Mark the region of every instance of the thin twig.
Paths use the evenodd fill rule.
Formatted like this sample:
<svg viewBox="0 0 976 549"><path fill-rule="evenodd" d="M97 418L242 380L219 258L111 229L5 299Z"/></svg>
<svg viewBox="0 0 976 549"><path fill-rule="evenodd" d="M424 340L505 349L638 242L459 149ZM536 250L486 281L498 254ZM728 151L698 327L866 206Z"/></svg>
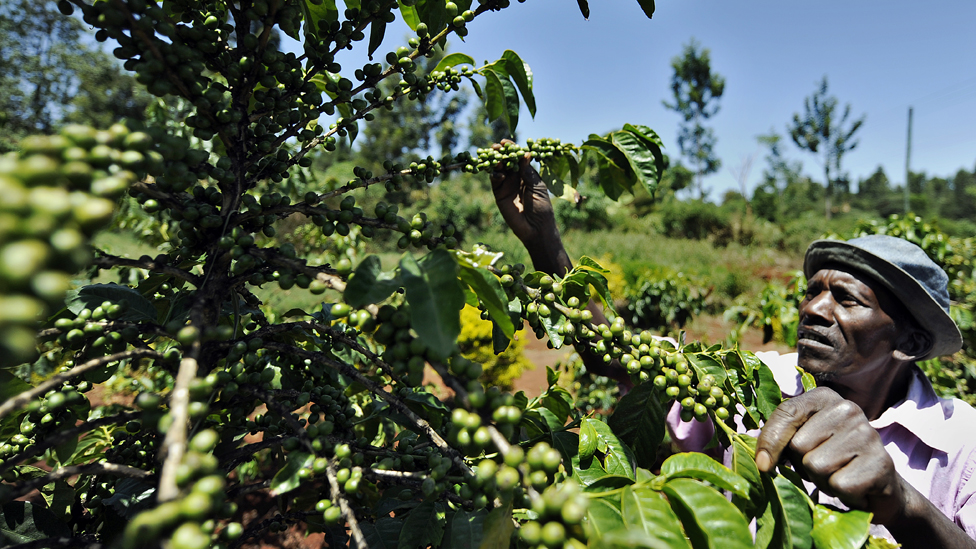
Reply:
<svg viewBox="0 0 976 549"><path fill-rule="evenodd" d="M99 367L114 362L134 358L145 357L162 358L162 355L151 349L138 348L97 358L84 363L67 371L54 376L35 387L12 398L0 406L0 419L14 411L26 405L34 398L45 393L50 390L60 386L64 382Z"/></svg>
<svg viewBox="0 0 976 549"><path fill-rule="evenodd" d="M177 470L181 462L186 449L187 437L188 409L190 399L189 390L189 385L196 376L198 365L197 359L192 356L184 356L181 362L170 398L170 415L172 420L159 453L160 459L163 463L160 475L160 480L158 494L158 501L163 502L175 499L179 494L179 489L176 482ZM195 354L199 352L200 345L197 341L193 345L190 355Z"/></svg>
<svg viewBox="0 0 976 549"><path fill-rule="evenodd" d="M447 443L443 437L432 428L428 422L420 417L398 398L388 392L384 388L355 369L348 365L331 360L321 353L308 351L293 346L272 342L266 342L265 348L302 357L313 361L321 363L362 384L374 394L388 403L399 412L406 416L419 429L443 452L452 459L453 463L466 475L472 475L473 473L458 452Z"/></svg>
<svg viewBox="0 0 976 549"><path fill-rule="evenodd" d="M128 259L98 251L98 257L93 258L92 266L103 269L107 269L120 266L140 268L169 275L183 280L195 286L199 287L200 283L200 277L178 268L154 260L146 261L138 259Z"/></svg>
<svg viewBox="0 0 976 549"><path fill-rule="evenodd" d="M0 462L0 472L6 471L25 459L39 455L48 448L56 446L69 439L75 438L80 434L105 425L120 424L137 418L143 414L139 412L125 412L115 415L103 417L80 424L69 430L46 436L34 444L34 449L30 455L24 452L10 457Z"/></svg>
<svg viewBox="0 0 976 549"><path fill-rule="evenodd" d="M104 462L59 468L42 477L35 478L15 488L6 494L8 501L16 499L36 489L61 479L77 475L100 474L145 480L153 476L148 472L134 467L112 463ZM12 487L16 485L7 485Z"/></svg>
<svg viewBox="0 0 976 549"><path fill-rule="evenodd" d="M331 489L331 493L338 504L342 513L346 520L353 541L357 549L367 549L367 545L363 534L358 524L354 511L348 503L340 488L336 475L335 463L333 459L329 459L326 471L326 476Z"/></svg>

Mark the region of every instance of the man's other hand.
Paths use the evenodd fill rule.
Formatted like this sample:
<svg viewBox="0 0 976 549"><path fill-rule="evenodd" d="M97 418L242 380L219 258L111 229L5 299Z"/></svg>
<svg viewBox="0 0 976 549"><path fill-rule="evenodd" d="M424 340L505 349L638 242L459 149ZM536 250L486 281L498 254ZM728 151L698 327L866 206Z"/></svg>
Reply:
<svg viewBox="0 0 976 549"><path fill-rule="evenodd" d="M874 514L873 523L885 524L902 513L906 503L905 482L897 472L877 433L858 406L852 402L844 399L831 389L820 387L784 402L777 408L763 427L757 443L756 464L762 472L770 472L781 459L788 458L794 467L824 492L838 498L851 508L868 511Z"/></svg>
<svg viewBox="0 0 976 549"><path fill-rule="evenodd" d="M547 187L539 174L531 165L531 155L527 153L520 161L517 169L506 170L500 165L496 166L490 177L492 188L496 203L503 217L516 236L530 249L545 244L561 246ZM511 142L504 139L503 144ZM496 144L494 148L501 148Z"/></svg>

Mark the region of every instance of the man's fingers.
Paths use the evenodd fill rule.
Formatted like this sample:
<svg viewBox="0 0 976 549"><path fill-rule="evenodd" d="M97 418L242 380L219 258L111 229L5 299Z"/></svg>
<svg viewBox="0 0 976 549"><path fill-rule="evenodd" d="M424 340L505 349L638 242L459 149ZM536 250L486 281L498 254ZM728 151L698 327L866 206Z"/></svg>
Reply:
<svg viewBox="0 0 976 549"><path fill-rule="evenodd" d="M757 441L756 462L758 468L765 473L772 470L781 458L783 452L799 429L815 414L837 400L842 398L834 392L825 388L817 388L807 393L790 399L779 405L762 428L761 433Z"/></svg>

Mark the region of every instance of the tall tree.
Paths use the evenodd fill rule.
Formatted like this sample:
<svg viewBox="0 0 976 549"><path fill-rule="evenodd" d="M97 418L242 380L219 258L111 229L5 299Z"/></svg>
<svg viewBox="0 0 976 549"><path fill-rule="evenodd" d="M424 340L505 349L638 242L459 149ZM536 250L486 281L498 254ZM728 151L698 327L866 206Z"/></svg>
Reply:
<svg viewBox="0 0 976 549"><path fill-rule="evenodd" d="M120 70L120 63L100 49L90 47L84 38L86 30L80 20L60 14L54 1L7 0L0 2L0 119L0 152L11 150L21 136L38 132L51 133L68 121L85 123L104 128L123 117L140 118L151 96L136 86L134 78Z"/></svg>
<svg viewBox="0 0 976 549"><path fill-rule="evenodd" d="M692 39L685 47L682 54L673 58L671 64L673 71L671 86L674 100L672 103L664 102L664 106L679 113L683 119L679 126L678 144L682 155L688 159L695 172L695 182L700 198L704 198L705 192L702 182L703 176L717 171L721 165L720 159L715 155L714 148L716 140L712 129L704 126L704 121L717 113L719 109L718 101L724 92L725 79L710 69L710 51L702 47L696 40Z"/></svg>
<svg viewBox="0 0 976 549"><path fill-rule="evenodd" d="M798 113L794 114L792 124L788 127L791 137L797 146L818 156L824 168L825 192L824 200L826 220L831 218L832 199L835 183L831 176L832 171L836 176L842 173L841 162L844 155L859 145L854 136L865 121L864 115L855 120L850 120L851 110L850 104L845 105L842 115L838 107L839 103L836 97L829 95L827 77L824 75L818 90L804 100L804 112L802 116Z"/></svg>

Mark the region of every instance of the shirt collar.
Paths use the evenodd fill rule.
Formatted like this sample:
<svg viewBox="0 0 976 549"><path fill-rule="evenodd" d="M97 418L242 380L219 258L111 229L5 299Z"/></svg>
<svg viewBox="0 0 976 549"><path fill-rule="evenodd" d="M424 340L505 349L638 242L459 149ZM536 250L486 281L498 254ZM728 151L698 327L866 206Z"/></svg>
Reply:
<svg viewBox="0 0 976 549"><path fill-rule="evenodd" d="M916 365L912 370L912 378L905 398L883 412L881 416L870 423L876 430L895 424L901 425L929 447L949 454L959 443L959 436L950 429L940 427L952 416L952 401L945 402L937 396L929 381ZM946 403L951 408L945 409Z"/></svg>

